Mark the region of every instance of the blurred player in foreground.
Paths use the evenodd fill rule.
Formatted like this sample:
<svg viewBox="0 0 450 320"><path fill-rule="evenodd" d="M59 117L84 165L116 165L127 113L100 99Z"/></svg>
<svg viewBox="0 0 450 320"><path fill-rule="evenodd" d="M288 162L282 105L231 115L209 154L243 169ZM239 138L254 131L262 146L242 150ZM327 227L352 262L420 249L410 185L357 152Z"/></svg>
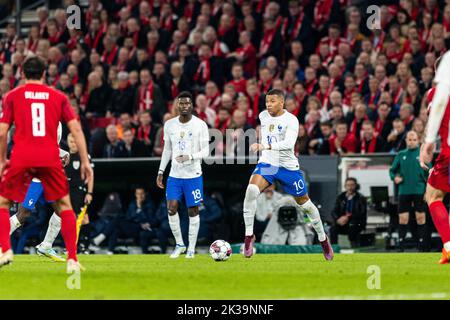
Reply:
<svg viewBox="0 0 450 320"><path fill-rule="evenodd" d="M332 247L323 227L319 212L308 196L307 189L304 179L299 167L299 162L294 152L294 148L298 134L299 122L296 117L284 109L284 95L282 91L273 89L266 93L266 104L267 110L260 113L259 118L261 122L261 142L251 145L251 151L256 152L262 151L262 154L252 175L245 195L243 212L245 224L244 256L250 258L253 254L253 245L255 240L254 231L254 221L257 203L257 198L261 192L276 181L280 182L286 192L294 197L302 213L307 214L317 234L322 247L325 260L332 260L334 255Z"/></svg>
<svg viewBox="0 0 450 320"><path fill-rule="evenodd" d="M194 258L195 248L200 224L199 209L200 204L203 200L203 183L201 163L202 159L209 155L209 132L206 123L192 114L193 108L193 100L192 95L188 92L181 92L177 98L180 116L167 121L164 125L164 147L156 183L159 188L164 189L163 178L164 172L169 161L172 160L171 168L167 182L166 196L167 202L169 224L177 244L170 258L178 258L182 253L187 252L185 258ZM178 212L179 203L184 196L188 209L189 219L189 230L188 235L189 245L186 251L186 247L183 240Z"/></svg>
<svg viewBox="0 0 450 320"><path fill-rule="evenodd" d="M55 201L56 213L61 217L61 230L68 253L67 272L80 271L82 268L77 259L76 232L76 219L70 200L68 182L60 160L57 139L57 127L60 120L64 121L73 135L80 152L81 164L81 175L86 181L90 180L93 174L88 157L85 139L80 125L67 97L62 93L43 84L42 80L45 74L45 63L37 57L30 57L23 63L23 73L25 77L25 84L16 88L5 95L3 101L3 110L0 120L0 171L1 175L0 188L0 244L2 252L0 259L0 267L13 262L13 256L10 241L10 234L9 209L12 201L23 202L28 188L33 177L37 178L43 183L45 201ZM6 157L7 135L12 123L16 128L14 139L14 145L9 162Z"/></svg>
<svg viewBox="0 0 450 320"><path fill-rule="evenodd" d="M427 164L431 163L435 147L435 143L438 133L441 140L441 150L430 173L425 194L425 198L428 204L431 216L436 228L439 233L443 243L442 256L439 262L441 264L447 264L450 258L450 231L449 214L443 202L445 195L450 192L449 175L450 149L450 138L449 134L450 112L449 102L450 86L450 51L447 51L440 60L434 80L436 86L431 104L429 118L426 131L425 143L421 146L420 161L421 165L424 169L428 169Z"/></svg>

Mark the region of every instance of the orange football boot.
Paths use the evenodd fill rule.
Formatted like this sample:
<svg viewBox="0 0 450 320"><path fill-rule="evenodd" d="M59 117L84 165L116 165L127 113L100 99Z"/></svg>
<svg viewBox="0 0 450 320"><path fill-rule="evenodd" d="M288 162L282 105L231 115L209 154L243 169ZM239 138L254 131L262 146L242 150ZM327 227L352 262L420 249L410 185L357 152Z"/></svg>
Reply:
<svg viewBox="0 0 450 320"><path fill-rule="evenodd" d="M439 259L439 264L448 264L450 259L450 252L447 252L444 247L442 250L442 256L440 260Z"/></svg>

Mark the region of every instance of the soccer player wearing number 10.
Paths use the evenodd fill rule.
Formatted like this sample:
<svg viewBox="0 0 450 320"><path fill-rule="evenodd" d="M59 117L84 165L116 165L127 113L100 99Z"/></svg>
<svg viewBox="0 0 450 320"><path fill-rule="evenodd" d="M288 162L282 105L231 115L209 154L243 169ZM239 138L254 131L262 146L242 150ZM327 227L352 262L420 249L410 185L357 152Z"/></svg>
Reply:
<svg viewBox="0 0 450 320"><path fill-rule="evenodd" d="M78 120L70 105L67 97L61 92L44 85L42 81L44 77L46 67L44 62L38 57L30 57L23 63L23 73L25 77L25 84L16 88L5 95L3 102L3 108L0 120L0 242L2 253L0 257L0 267L12 262L13 258L10 242L10 233L9 210L11 201L23 202L29 185L33 177L38 178L44 188L44 194L45 200L55 202L56 210L61 219L61 230L68 253L67 272L79 272L82 268L77 260L76 251L76 223L75 214L71 205L68 182L59 155L59 147L57 141L57 127L60 120L66 122L69 129L73 136L80 152L81 162L81 175L87 182L91 179L93 172L89 162L85 139ZM7 135L11 124L15 124L14 146L8 163L6 159Z"/></svg>
<svg viewBox="0 0 450 320"><path fill-rule="evenodd" d="M193 99L191 94L185 91L180 93L176 100L180 115L177 117L167 121L164 126L164 147L157 179L157 186L164 190L163 177L164 172L169 161L172 160L171 168L167 182L166 196L168 212L169 224L177 244L170 258L178 258L182 253L187 252L185 258L194 258L195 248L200 224L199 211L199 206L203 199L203 183L201 165L201 160L209 155L209 134L207 124L197 117L192 115L193 105ZM183 241L178 212L179 202L185 199L189 217L189 228L188 235L189 245L186 252L186 247Z"/></svg>
<svg viewBox="0 0 450 320"><path fill-rule="evenodd" d="M325 233L318 209L309 198L305 182L299 167L299 162L294 152L294 148L298 135L299 123L296 117L284 109L284 95L282 91L273 89L266 93L266 104L267 110L260 113L259 117L261 124L261 138L263 143L256 143L250 146L252 152L262 151L262 154L252 175L245 195L243 212L245 225L244 256L250 258L253 254L253 244L255 239L253 231L258 195L265 189L276 181L280 182L286 192L294 197L302 213L308 216L318 236L326 260L332 260L334 255L332 247L328 238Z"/></svg>

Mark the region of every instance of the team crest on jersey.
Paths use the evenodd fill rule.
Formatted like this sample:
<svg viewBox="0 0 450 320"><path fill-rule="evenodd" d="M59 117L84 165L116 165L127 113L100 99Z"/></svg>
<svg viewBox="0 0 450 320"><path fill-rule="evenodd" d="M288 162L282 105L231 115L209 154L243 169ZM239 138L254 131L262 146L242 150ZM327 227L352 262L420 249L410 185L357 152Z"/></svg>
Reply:
<svg viewBox="0 0 450 320"><path fill-rule="evenodd" d="M278 131L281 132L283 128L281 125L278 125Z"/></svg>
<svg viewBox="0 0 450 320"><path fill-rule="evenodd" d="M273 132L275 127L274 124L271 124L269 127L269 132Z"/></svg>
<svg viewBox="0 0 450 320"><path fill-rule="evenodd" d="M185 134L184 130L183 132L182 130L180 133L180 138L184 138Z"/></svg>
<svg viewBox="0 0 450 320"><path fill-rule="evenodd" d="M73 161L73 167L76 171L77 170L80 168L80 161Z"/></svg>

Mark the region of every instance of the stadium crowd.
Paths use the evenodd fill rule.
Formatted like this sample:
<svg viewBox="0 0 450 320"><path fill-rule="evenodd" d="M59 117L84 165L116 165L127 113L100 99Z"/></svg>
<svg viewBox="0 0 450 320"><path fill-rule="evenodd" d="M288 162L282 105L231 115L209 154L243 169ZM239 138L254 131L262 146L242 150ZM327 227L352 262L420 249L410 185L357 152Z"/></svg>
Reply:
<svg viewBox="0 0 450 320"><path fill-rule="evenodd" d="M37 9L39 24L32 26L27 36L18 34L14 24L7 25L5 35L0 43L0 60L2 64L1 95L20 83L21 64L27 56L36 54L48 62L47 83L63 91L69 96L83 123L93 157L123 157L160 156L162 148L162 124L176 114L172 99L183 90L195 92L196 112L209 126L218 130L258 127L258 113L264 109L264 92L274 87L286 91L286 109L298 116L301 123L297 146L297 154L330 154L396 152L405 147L404 138L407 131L414 129L422 138L427 119L426 94L432 83L435 61L446 49L450 39L450 6L435 0L401 0L397 5L381 5L381 29L368 30L365 8L348 5L346 0L288 1L286 6L273 1L150 1L128 0L105 1L93 0L83 12L83 29L67 29L65 9L57 9L51 16L46 8ZM65 0L65 6L75 3Z"/></svg>
<svg viewBox="0 0 450 320"><path fill-rule="evenodd" d="M195 113L211 127L220 130L258 128L258 113L265 108L264 93L273 87L286 92L286 109L298 117L300 123L296 151L298 155L319 154L344 155L350 153L398 152L406 147L405 138L408 131L415 130L423 141L427 117L427 92L431 88L436 59L450 46L450 1L424 0L399 0L385 5L380 1L380 28L368 29L366 6L353 6L350 0L292 0L281 3L267 0L184 0L119 0L109 1L91 0L88 7L83 8L82 30L66 28L66 9L58 9L51 13L44 7L37 9L39 23L31 27L28 34L20 34L13 24L8 24L0 45L1 78L0 96L21 83L21 64L28 56L36 55L48 62L47 83L66 93L80 118L93 158L112 158L161 156L163 144L163 123L177 114L173 101L180 91L189 90L195 94ZM73 0L64 0L61 8L78 2Z"/></svg>

